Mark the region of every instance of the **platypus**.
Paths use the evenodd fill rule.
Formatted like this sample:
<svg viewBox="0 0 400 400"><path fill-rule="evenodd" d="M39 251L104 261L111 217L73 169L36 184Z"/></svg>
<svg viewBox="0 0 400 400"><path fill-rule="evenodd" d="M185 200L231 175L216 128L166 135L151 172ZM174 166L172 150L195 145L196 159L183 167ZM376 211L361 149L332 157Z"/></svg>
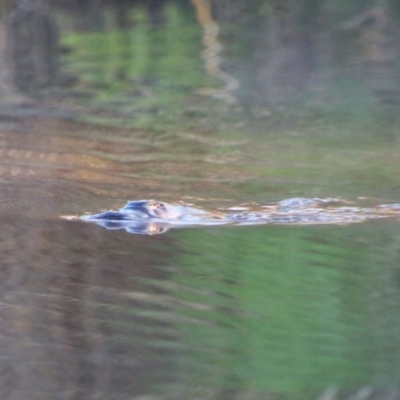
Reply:
<svg viewBox="0 0 400 400"><path fill-rule="evenodd" d="M118 211L109 211L99 214L82 216L81 218L85 220L112 220L117 221L126 220L149 219L175 220L196 218L196 216L203 216L209 214L202 210L186 206L178 205L173 205L165 202L161 202L153 200L139 200L137 201L130 201L122 208Z"/></svg>

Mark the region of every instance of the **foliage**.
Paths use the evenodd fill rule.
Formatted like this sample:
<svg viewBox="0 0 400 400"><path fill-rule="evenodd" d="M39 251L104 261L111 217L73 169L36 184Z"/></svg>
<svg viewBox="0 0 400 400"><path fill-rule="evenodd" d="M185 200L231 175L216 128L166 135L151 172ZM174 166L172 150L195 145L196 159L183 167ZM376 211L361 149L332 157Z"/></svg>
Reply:
<svg viewBox="0 0 400 400"><path fill-rule="evenodd" d="M234 386L238 391L249 390L279 393L286 399L311 399L328 387L336 386L350 391L369 382L382 383L374 380L377 375L377 361L385 359L387 363L395 363L399 346L394 355L386 346L388 339L381 327L394 319L390 311L375 307L373 294L383 289L387 281L380 281L382 263L376 265L374 251L370 246L377 224L372 222L366 226L336 227L276 227L224 229L215 231L195 230L175 235L181 245L182 253L178 258L179 272L175 279L180 289L178 294L183 304L184 321L181 325L189 355L193 358L192 373L196 377L193 385L211 384L220 387ZM386 269L384 273L391 274L394 270ZM396 300L392 297L387 301L394 304ZM395 379L396 373L392 371L391 376Z"/></svg>

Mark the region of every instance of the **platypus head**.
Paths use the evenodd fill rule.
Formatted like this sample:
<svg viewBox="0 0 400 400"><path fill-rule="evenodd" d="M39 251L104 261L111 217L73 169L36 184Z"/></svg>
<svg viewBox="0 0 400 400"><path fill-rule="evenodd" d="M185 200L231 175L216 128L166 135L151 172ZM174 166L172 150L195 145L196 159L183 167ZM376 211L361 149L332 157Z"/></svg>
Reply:
<svg viewBox="0 0 400 400"><path fill-rule="evenodd" d="M178 207L164 202L160 202L153 200L140 200L138 201L134 201L128 202L126 206L119 210L122 212L139 212L144 214L149 217L153 218L157 218L169 220L173 220L178 219L182 217L182 211L178 205Z"/></svg>
<svg viewBox="0 0 400 400"><path fill-rule="evenodd" d="M137 213L143 214L143 216L152 217L148 205L149 201L147 200L141 200L137 201L129 201L124 207L119 210L121 212L138 214Z"/></svg>

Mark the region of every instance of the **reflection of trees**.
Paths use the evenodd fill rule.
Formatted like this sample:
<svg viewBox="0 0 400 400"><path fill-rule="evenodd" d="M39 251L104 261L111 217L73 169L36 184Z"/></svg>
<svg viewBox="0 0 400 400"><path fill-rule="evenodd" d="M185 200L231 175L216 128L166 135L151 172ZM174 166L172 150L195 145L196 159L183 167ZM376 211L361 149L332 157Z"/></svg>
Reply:
<svg viewBox="0 0 400 400"><path fill-rule="evenodd" d="M397 107L399 103L399 91L397 86L393 87L393 83L398 81L398 68L396 59L398 52L396 42L399 32L397 28L392 3L382 0L367 3L359 1L338 4L334 1L301 0L297 2L285 1L270 1L253 9L258 9L262 15L251 19L251 23L257 23L258 33L251 42L243 38L243 31L234 33L236 41L242 42L250 62L240 60L236 65L235 75L241 82L243 87L251 88L247 94L242 92L242 101L273 109L285 109L292 105L304 106L306 102L309 107L320 109L328 108L348 112L353 112L359 107L365 107L365 102L376 103L380 108ZM239 14L233 12L235 2L232 2L230 14L217 7L217 18L239 23L249 11L250 6ZM356 97L357 90L360 94L351 105L354 109L349 111L348 102L350 96Z"/></svg>
<svg viewBox="0 0 400 400"><path fill-rule="evenodd" d="M182 68L197 88L203 86L204 77L194 65L198 58L197 43L182 30L175 36L163 34L173 29L148 31L148 42L143 45L140 29L134 30L135 7L145 9L150 27L172 24L170 14L166 13L166 4L175 3L182 21L194 23L195 5L204 30L205 54L207 72L227 86L221 90L205 92L233 103L237 99L250 109L255 105L252 112L269 115L270 110L285 109L292 104L320 108L349 108L343 105L348 96L359 91L368 95L357 96L358 102L374 102L383 107L397 108L400 101L399 90L393 83L397 81L396 41L399 31L394 25L393 3L385 0L347 2L310 0L291 1L287 0L211 0L207 1L161 0L16 0L8 18L8 39L11 69L15 86L22 91L31 93L67 80L60 78L58 32L55 20L56 11L62 10L72 17L70 23L63 22L66 29L85 31L108 30L111 35L99 37L91 54L82 61L91 65L84 71L94 75L99 71L102 88L107 87L106 76L112 75L110 86L123 87L127 80L138 82L149 76L154 83L159 76L174 75L179 81L181 72L174 69ZM134 70L144 57L149 73ZM178 50L187 46L193 53L178 54ZM118 66L111 74L104 70L106 65ZM118 43L108 40L119 29ZM345 89L338 88L344 79L348 79ZM151 90L137 91L146 97ZM342 73L337 71L345 64L347 69ZM104 40L105 46L98 46L99 40ZM78 46L84 48L84 37ZM141 43L140 48L134 41L138 38ZM223 47L223 61L219 56ZM105 51L110 42L113 47ZM258 34L253 36L255 26ZM237 53L241 59L234 59ZM231 95L235 89L235 99ZM173 27L177 31L182 27Z"/></svg>
<svg viewBox="0 0 400 400"><path fill-rule="evenodd" d="M134 24L130 16L132 8L139 5L145 7L148 13L151 25L162 25L165 21L165 3L169 0L48 0L49 4L56 6L56 7L67 11L73 16L76 21L75 27L79 30L84 30L103 29L106 23L106 13L115 15L114 22L116 28L123 29L129 28Z"/></svg>
<svg viewBox="0 0 400 400"><path fill-rule="evenodd" d="M1 274L0 294L1 304L0 350L2 355L0 363L1 378L0 387L1 399L88 398L132 398L142 393L147 393L158 384L173 383L173 372L171 357L175 351L176 331L172 323L171 305L167 290L162 289L162 283L169 275L156 259L162 259L164 266L168 255L159 249L169 238L147 238L106 232L92 227L52 221L47 223L12 217L2 219L0 232ZM146 279L160 283L160 289L147 283Z"/></svg>
<svg viewBox="0 0 400 400"><path fill-rule="evenodd" d="M273 227L262 229L225 229L223 234L210 235L201 230L191 231L182 239L195 245L195 253L182 252L185 273L176 276L182 287L190 287L192 291L188 297L193 301L197 289L199 301L218 306L207 310L205 306L197 311L198 320L207 320L208 324L188 324L182 327L190 350L196 353L198 373L193 381L193 386L213 385L219 389L217 399L296 399L301 398L339 400L362 399L366 400L399 398L398 389L389 390L399 374L399 287L393 280L399 269L399 241L396 224L372 225L337 227L304 227L298 230L287 227ZM250 392L255 388L259 388L259 396ZM196 321L196 313L190 316Z"/></svg>
<svg viewBox="0 0 400 400"><path fill-rule="evenodd" d="M22 3L15 8L8 17L7 31L9 52L13 77L13 82L18 89L25 92L34 92L45 87L53 85L58 77L58 30L53 18L40 7L38 6L37 2L32 1L30 2Z"/></svg>
<svg viewBox="0 0 400 400"><path fill-rule="evenodd" d="M220 29L218 25L211 15L210 4L207 0L192 0L193 4L196 8L198 20L203 28L203 42L205 49L202 55L205 61L205 68L208 74L220 80L224 85L224 87L220 89L211 88L198 90L200 91L197 92L221 99L228 104L235 104L237 101L233 92L239 88L239 82L232 76L220 68L221 58L219 54L223 48L219 40L219 33Z"/></svg>
<svg viewBox="0 0 400 400"><path fill-rule="evenodd" d="M115 15L115 24L118 29L130 28L132 22L129 15L132 7L141 2L124 0L115 1L93 0L80 1L70 0L63 1L53 0L44 1L40 0L16 0L13 4L2 4L1 10L8 13L6 26L7 34L7 56L2 55L8 59L12 82L19 91L31 93L35 93L42 89L51 87L57 84L70 82L60 79L59 64L59 30L55 21L55 15L54 11L58 8L69 11L77 22L75 28L82 30L102 29L104 25L104 13L109 7ZM162 25L165 21L164 5L166 1L156 0L151 0L146 3L151 25Z"/></svg>
<svg viewBox="0 0 400 400"><path fill-rule="evenodd" d="M315 65L315 44L314 39L310 34L298 31L294 22L290 17L276 15L268 18L264 27L263 41L257 49L257 53L255 56L257 60L257 69L254 82L259 98L265 101L270 105L277 105L286 104L292 101L294 97L305 88L308 84Z"/></svg>

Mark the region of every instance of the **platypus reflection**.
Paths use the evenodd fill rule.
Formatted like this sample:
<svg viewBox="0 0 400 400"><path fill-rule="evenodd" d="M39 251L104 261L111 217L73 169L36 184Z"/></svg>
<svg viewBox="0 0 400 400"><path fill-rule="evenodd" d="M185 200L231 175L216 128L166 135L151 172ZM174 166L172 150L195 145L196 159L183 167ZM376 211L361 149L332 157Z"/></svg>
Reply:
<svg viewBox="0 0 400 400"><path fill-rule="evenodd" d="M152 235L164 233L169 230L170 226L169 222L158 221L154 221L149 219L145 220L122 219L118 219L114 215L118 213L109 212L104 214L102 218L94 219L86 219L106 228L110 230L114 230L125 229L127 232L137 234L143 234Z"/></svg>

